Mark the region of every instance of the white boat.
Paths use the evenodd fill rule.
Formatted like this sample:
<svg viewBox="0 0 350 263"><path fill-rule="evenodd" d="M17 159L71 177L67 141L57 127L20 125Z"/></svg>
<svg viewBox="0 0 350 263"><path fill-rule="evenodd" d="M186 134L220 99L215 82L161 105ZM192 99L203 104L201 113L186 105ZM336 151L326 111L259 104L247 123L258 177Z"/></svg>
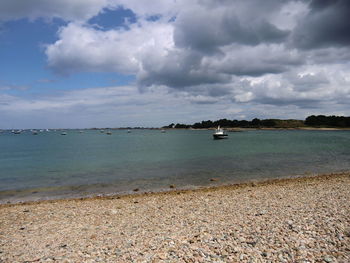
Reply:
<svg viewBox="0 0 350 263"><path fill-rule="evenodd" d="M62 133L61 131L61 135L67 135L67 132L63 131Z"/></svg>
<svg viewBox="0 0 350 263"><path fill-rule="evenodd" d="M224 139L228 138L228 134L221 128L220 127L219 125L218 127L213 134L213 138L216 139Z"/></svg>
<svg viewBox="0 0 350 263"><path fill-rule="evenodd" d="M166 132L163 128L161 131L161 133L165 133Z"/></svg>
<svg viewBox="0 0 350 263"><path fill-rule="evenodd" d="M34 135L38 135L38 132L36 130L32 130L32 134Z"/></svg>
<svg viewBox="0 0 350 263"><path fill-rule="evenodd" d="M111 131L107 131L106 134L108 135L112 135L112 132Z"/></svg>
<svg viewBox="0 0 350 263"><path fill-rule="evenodd" d="M131 130L129 129L128 128L127 133L131 133Z"/></svg>

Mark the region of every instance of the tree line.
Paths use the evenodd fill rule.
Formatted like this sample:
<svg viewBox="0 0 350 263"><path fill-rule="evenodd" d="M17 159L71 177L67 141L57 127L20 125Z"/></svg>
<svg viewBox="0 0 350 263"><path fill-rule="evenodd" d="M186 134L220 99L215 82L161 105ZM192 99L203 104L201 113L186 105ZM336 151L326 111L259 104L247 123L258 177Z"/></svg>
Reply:
<svg viewBox="0 0 350 263"><path fill-rule="evenodd" d="M214 121L209 120L205 121L197 122L191 125L178 123L172 123L162 128L193 128L195 129L212 128L219 126L226 128L287 128L308 127L306 126L315 127L336 127L343 128L350 127L350 117L339 116L311 115L304 120L286 119L288 120L276 119L261 119L255 118L250 121L246 120L234 120L222 119Z"/></svg>
<svg viewBox="0 0 350 263"><path fill-rule="evenodd" d="M333 116L335 115L329 116L322 115L314 116L316 115L312 115L308 117L307 117L304 123L308 126L329 127L340 127L344 128L346 127L350 127L350 117L338 116Z"/></svg>

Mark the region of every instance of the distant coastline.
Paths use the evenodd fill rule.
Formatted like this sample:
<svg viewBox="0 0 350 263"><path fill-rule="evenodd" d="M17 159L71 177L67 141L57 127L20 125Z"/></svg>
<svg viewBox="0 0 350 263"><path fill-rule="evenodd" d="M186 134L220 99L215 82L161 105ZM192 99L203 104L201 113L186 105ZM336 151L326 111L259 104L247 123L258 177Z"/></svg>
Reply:
<svg viewBox="0 0 350 263"><path fill-rule="evenodd" d="M228 130L240 129L241 130L262 130L266 129L273 130L287 129L314 130L350 130L350 116L340 116L310 115L305 120L293 119L261 119L255 118L250 121L246 120L235 120L221 119L213 121L209 120L205 121L197 122L193 124L172 123L161 127L146 127L138 126L130 127L132 126L122 127L107 127L73 128L40 128L36 127L28 128L22 128L0 129L0 133L5 131L18 130L39 130L43 129L47 131L52 130L62 131L63 130L98 130L102 131L115 130L150 130L173 129L187 129L204 130L216 128L219 126Z"/></svg>
<svg viewBox="0 0 350 263"><path fill-rule="evenodd" d="M346 128L350 128L350 117L340 116L310 115L305 120L289 119L261 119L255 118L250 121L244 120L234 120L222 119L214 121L209 120L203 121L188 125L189 124L172 123L161 128L189 128L196 129L215 128L218 126L229 129L234 128L238 128L269 129L273 128L282 129L280 128L289 129L291 128L296 129L313 129Z"/></svg>

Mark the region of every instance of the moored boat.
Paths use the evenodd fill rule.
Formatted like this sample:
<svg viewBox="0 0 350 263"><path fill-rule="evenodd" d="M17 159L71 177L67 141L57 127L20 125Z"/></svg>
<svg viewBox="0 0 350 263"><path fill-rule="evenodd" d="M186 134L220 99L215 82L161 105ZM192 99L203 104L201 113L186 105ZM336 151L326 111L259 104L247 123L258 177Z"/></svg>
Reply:
<svg viewBox="0 0 350 263"><path fill-rule="evenodd" d="M228 138L228 134L221 128L220 127L219 125L218 127L213 134L213 138L216 139L226 139Z"/></svg>

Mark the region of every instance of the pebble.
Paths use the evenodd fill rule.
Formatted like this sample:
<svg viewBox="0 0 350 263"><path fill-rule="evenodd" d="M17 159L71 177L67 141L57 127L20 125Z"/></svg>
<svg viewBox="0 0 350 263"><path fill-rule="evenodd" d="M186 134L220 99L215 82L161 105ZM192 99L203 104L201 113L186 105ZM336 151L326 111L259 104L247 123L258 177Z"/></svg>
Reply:
<svg viewBox="0 0 350 263"><path fill-rule="evenodd" d="M268 257L269 255L269 253L263 252L260 254L264 257Z"/></svg>
<svg viewBox="0 0 350 263"><path fill-rule="evenodd" d="M350 199L350 176L345 174L336 176L293 180L274 183L261 183L258 187L244 186L225 187L192 191L181 191L180 196L173 191L167 193L124 196L117 198L105 198L77 200L66 200L14 205L0 205L0 262L27 262L38 258L40 262L52 261L65 262L170 262L330 262L350 262L350 233L349 229Z"/></svg>
<svg viewBox="0 0 350 263"><path fill-rule="evenodd" d="M325 256L324 259L325 262L329 263L333 262L333 261L332 257L328 256Z"/></svg>
<svg viewBox="0 0 350 263"><path fill-rule="evenodd" d="M260 210L257 214L256 212L256 216L258 216L265 215L267 212L267 210Z"/></svg>
<svg viewBox="0 0 350 263"><path fill-rule="evenodd" d="M113 215L114 215L118 214L118 210L112 209L110 213Z"/></svg>

